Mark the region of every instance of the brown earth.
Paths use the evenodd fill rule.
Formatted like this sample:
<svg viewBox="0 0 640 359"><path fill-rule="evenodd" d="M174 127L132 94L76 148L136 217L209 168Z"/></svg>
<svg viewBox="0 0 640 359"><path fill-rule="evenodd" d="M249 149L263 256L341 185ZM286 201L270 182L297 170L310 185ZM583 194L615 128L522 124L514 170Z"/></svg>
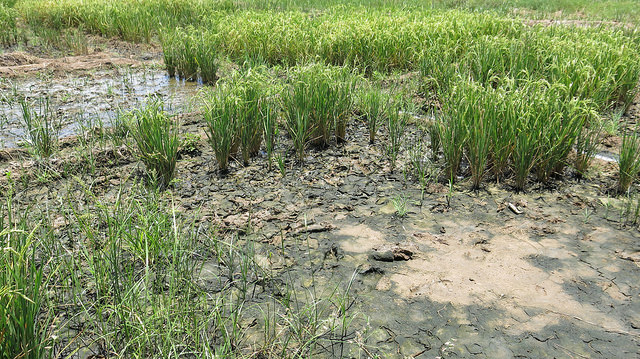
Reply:
<svg viewBox="0 0 640 359"><path fill-rule="evenodd" d="M83 71L104 68L112 68L118 66L137 66L142 62L134 59L117 57L113 53L103 52L94 53L90 55L74 56L48 59L35 57L21 52L15 53L7 53L0 55L0 76L9 77L18 77L45 71L61 74L67 74L70 72Z"/></svg>

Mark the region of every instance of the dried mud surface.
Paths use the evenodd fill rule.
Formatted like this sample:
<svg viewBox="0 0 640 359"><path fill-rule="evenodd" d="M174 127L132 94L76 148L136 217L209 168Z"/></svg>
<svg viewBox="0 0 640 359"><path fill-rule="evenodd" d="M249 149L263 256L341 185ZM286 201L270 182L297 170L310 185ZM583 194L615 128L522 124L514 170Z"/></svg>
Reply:
<svg viewBox="0 0 640 359"><path fill-rule="evenodd" d="M112 53L100 52L89 55L73 56L51 59L35 57L21 52L15 53L7 53L0 55L0 76L11 77L15 77L22 76L42 71L49 71L57 73L65 73L73 71L89 70L99 68L129 65L139 65L142 63L134 59L115 57Z"/></svg>

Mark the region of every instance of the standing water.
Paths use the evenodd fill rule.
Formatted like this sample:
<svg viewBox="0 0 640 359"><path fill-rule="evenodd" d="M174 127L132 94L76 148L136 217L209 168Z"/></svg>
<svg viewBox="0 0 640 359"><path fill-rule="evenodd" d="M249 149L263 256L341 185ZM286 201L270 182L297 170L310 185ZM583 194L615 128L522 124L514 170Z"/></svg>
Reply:
<svg viewBox="0 0 640 359"><path fill-rule="evenodd" d="M77 135L82 127L90 127L109 126L119 113L126 112L144 105L145 101L152 96L162 99L168 112L175 113L188 110L189 101L197 92L199 84L168 77L165 70L157 68L119 68L108 70L98 70L87 74L49 77L45 74L21 79L0 79L0 148L18 147L24 139L25 133L20 101L34 102L34 109L38 112L37 99L49 98L50 110L54 112L61 125L59 137Z"/></svg>

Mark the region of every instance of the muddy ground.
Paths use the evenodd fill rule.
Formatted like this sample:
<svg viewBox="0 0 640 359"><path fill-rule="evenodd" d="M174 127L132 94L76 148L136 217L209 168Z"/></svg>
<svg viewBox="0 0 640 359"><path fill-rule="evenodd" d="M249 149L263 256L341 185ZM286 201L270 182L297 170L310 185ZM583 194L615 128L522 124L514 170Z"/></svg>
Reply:
<svg viewBox="0 0 640 359"><path fill-rule="evenodd" d="M470 191L468 182L459 182L451 194L445 185L435 182L423 190L401 170L391 171L384 157L384 133L376 144L369 145L365 127L355 121L348 129L348 143L321 151L310 150L303 166L293 160L286 137L281 137L278 152L287 154L284 176L275 165L269 170L264 153L245 168L236 162L226 177L217 173L214 154L206 141L202 120L195 114L182 119L182 132L200 135L196 151L182 153L178 163L175 186L162 195L175 203L181 214L256 244L256 257L261 266L283 280L294 278L296 286L302 293L314 282L321 291L339 284L344 287L356 272L351 291L356 303L349 309L358 315L351 326L353 340L366 344L353 347L349 356L413 357L418 358L454 357L467 358L628 358L640 356L640 236L635 226L624 226L619 214L623 200L614 196L616 164L596 159L591 176L579 182L570 172L547 188L531 184L527 193L514 193L508 181L487 184L480 192ZM40 167L20 149L0 150L0 173L10 173L17 186L15 201L23 206L61 203L80 186L75 176L90 184L94 194L107 203L143 177L143 166L126 147L95 148L96 172L90 173L77 152L78 139L69 136L47 170L54 174L43 180ZM393 202L406 197L406 216L399 216ZM638 116L637 103L628 114L627 121ZM607 140L613 153L618 141L614 138ZM0 189L7 189L7 176L2 176ZM409 136L420 136L420 131L411 126Z"/></svg>

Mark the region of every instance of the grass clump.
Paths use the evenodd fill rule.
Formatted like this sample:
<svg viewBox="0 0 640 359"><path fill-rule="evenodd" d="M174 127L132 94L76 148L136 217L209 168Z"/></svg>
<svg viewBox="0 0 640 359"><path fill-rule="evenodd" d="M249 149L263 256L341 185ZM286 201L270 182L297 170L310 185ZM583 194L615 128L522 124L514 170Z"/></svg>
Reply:
<svg viewBox="0 0 640 359"><path fill-rule="evenodd" d="M466 135L464 123L458 118L445 113L436 119L437 123L437 135L442 151L445 164L444 173L448 181L455 182L457 177L461 161L466 140Z"/></svg>
<svg viewBox="0 0 640 359"><path fill-rule="evenodd" d="M0 2L0 24L2 24L2 28L0 30L0 45L6 46L10 46L16 43L18 39L18 35L16 19L19 13L14 9Z"/></svg>
<svg viewBox="0 0 640 359"><path fill-rule="evenodd" d="M402 145L402 140L407 124L408 116L403 110L404 106L400 98L393 98L386 109L387 126L389 138L386 149L386 153L389 160L391 171L393 172L395 168L397 159Z"/></svg>
<svg viewBox="0 0 640 359"><path fill-rule="evenodd" d="M265 138L267 149L269 157L273 151L277 126L277 120L278 104L276 100L277 87L264 71L255 70L248 72L235 74L229 79L220 84L214 89L204 92L204 98L205 104L204 117L207 124L207 135L216 155L219 167L222 172L227 172L230 157L240 148L243 164L248 165L251 158L257 155Z"/></svg>
<svg viewBox="0 0 640 359"><path fill-rule="evenodd" d="M237 140L236 136L238 124L239 110L239 99L229 84L220 84L215 91L212 91L205 100L205 106L203 112L204 119L207 126L207 137L210 144L214 150L219 169L223 173L228 172L229 161L233 148L237 146Z"/></svg>
<svg viewBox="0 0 640 359"><path fill-rule="evenodd" d="M626 130L623 135L618 164L619 166L618 193L627 193L631 185L637 178L640 168L640 136L636 130Z"/></svg>
<svg viewBox="0 0 640 359"><path fill-rule="evenodd" d="M373 86L371 86L360 92L359 101L359 106L367 124L369 135L369 143L373 145L379 127L384 119L385 112L389 102L389 96L383 92L381 88Z"/></svg>
<svg viewBox="0 0 640 359"><path fill-rule="evenodd" d="M575 156L574 166L577 172L578 177L581 178L585 177L590 166L592 160L597 152L603 133L605 121L594 111L589 111L586 115L585 123L580 130L576 139L575 144L576 158Z"/></svg>
<svg viewBox="0 0 640 359"><path fill-rule="evenodd" d="M38 359L44 357L45 347L49 342L47 327L50 318L41 312L45 309L47 280L47 275L44 270L45 264L38 255L39 239L38 225L31 228L25 216L14 216L12 205L12 190L10 188L6 204L0 205L0 240L2 244L0 251L0 305L0 355L4 358L28 358Z"/></svg>
<svg viewBox="0 0 640 359"><path fill-rule="evenodd" d="M50 107L49 98L40 98L34 103L29 102L25 99L21 99L20 104L22 112L22 120L25 130L26 141L35 155L41 158L49 158L54 152L58 145L58 135L60 127L59 121ZM37 111L34 107L37 106Z"/></svg>
<svg viewBox="0 0 640 359"><path fill-rule="evenodd" d="M300 161L304 161L304 151L309 143L322 148L328 146L334 134L337 142L343 142L346 138L346 129L353 105L353 93L358 79L351 71L344 67L336 67L313 64L313 65L295 68L292 73L292 83L282 96L286 129L293 141L294 147Z"/></svg>
<svg viewBox="0 0 640 359"><path fill-rule="evenodd" d="M130 115L130 124L131 136L135 144L136 152L139 159L144 163L148 173L153 182L158 188L163 189L167 188L170 184L174 176L179 146L177 126L171 118L164 111L162 101L156 100L147 104L144 108L133 111Z"/></svg>

